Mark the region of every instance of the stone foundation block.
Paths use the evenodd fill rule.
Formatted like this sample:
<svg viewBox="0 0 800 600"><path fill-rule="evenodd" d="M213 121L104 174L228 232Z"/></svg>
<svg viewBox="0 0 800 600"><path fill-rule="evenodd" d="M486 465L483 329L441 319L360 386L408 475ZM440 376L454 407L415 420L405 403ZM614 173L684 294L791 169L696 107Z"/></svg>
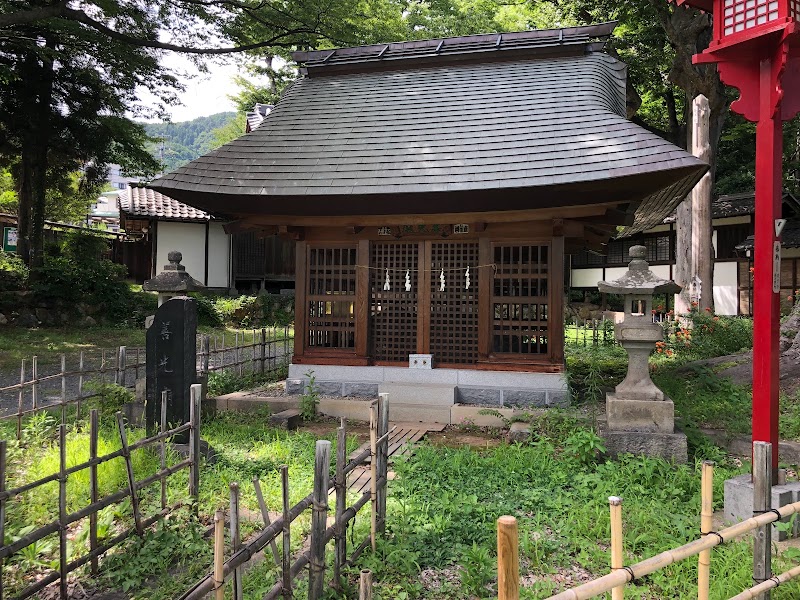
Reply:
<svg viewBox="0 0 800 600"><path fill-rule="evenodd" d="M745 474L724 481L724 518L727 523L733 524L747 519L753 516L753 483L750 474ZM796 481L772 486L771 507L776 509L795 502L800 501L800 482ZM772 528L772 541L782 541L794 537L800 537L800 522L796 519L791 531L780 531L774 524ZM791 516L780 521L784 523L790 522Z"/></svg>
<svg viewBox="0 0 800 600"><path fill-rule="evenodd" d="M302 379L287 379L285 385L286 393L290 395L301 395L305 393L305 381Z"/></svg>
<svg viewBox="0 0 800 600"><path fill-rule="evenodd" d="M498 389L465 387L459 386L457 389L457 401L459 404L497 407L503 406L502 390Z"/></svg>
<svg viewBox="0 0 800 600"><path fill-rule="evenodd" d="M641 432L654 432L672 434L674 430L674 403L670 400L658 401L634 400L619 397L609 392L606 399L606 409L608 429L612 431Z"/></svg>
<svg viewBox="0 0 800 600"><path fill-rule="evenodd" d="M681 432L671 433L615 431L601 430L600 434L604 439L607 452L612 458L622 454L630 454L661 458L681 464L688 462L688 452L686 435Z"/></svg>
<svg viewBox="0 0 800 600"><path fill-rule="evenodd" d="M525 389L505 389L503 392L503 405L507 407L542 407L546 405L547 397L546 391Z"/></svg>
<svg viewBox="0 0 800 600"><path fill-rule="evenodd" d="M330 396L342 396L342 390L343 386L342 382L336 381L323 381L315 380L316 391L321 395ZM305 389L303 393L307 391Z"/></svg>
<svg viewBox="0 0 800 600"><path fill-rule="evenodd" d="M379 391L379 385L374 383L354 382L344 382L342 386L342 395L346 397L354 397L377 398Z"/></svg>
<svg viewBox="0 0 800 600"><path fill-rule="evenodd" d="M437 407L446 408L449 417L449 409L455 403L456 391L455 385L439 384L413 384L384 382L379 385L379 393L389 393L390 402L392 406L411 404L416 405L421 405L431 408Z"/></svg>
<svg viewBox="0 0 800 600"><path fill-rule="evenodd" d="M570 405L570 394L566 391L548 391L547 396L546 405L550 407L565 408Z"/></svg>
<svg viewBox="0 0 800 600"><path fill-rule="evenodd" d="M288 430L296 430L302 421L301 411L298 409L288 409L271 415L269 421L272 426Z"/></svg>

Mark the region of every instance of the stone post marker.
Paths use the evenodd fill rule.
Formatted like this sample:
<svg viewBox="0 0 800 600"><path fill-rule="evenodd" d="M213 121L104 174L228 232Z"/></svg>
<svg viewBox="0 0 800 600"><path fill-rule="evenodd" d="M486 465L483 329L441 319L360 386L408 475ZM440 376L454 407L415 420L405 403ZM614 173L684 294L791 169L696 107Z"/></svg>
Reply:
<svg viewBox="0 0 800 600"><path fill-rule="evenodd" d="M682 289L672 281L660 279L648 268L645 246L633 246L629 251L631 259L628 271L618 280L598 283L599 291L607 293L624 295L624 321L615 326L616 338L628 353L629 361L626 378L606 398L607 428L604 435L610 454L629 453L660 457L679 462L686 462L688 458L686 436L674 428L674 404L650 379L648 359L657 342L663 339L663 328L652 320L653 295L658 294L676 294Z"/></svg>
<svg viewBox="0 0 800 600"><path fill-rule="evenodd" d="M196 360L197 300L184 296L187 292L205 289L203 285L189 275L181 264L182 254L172 250L168 255L170 263L156 277L145 282L142 289L158 292L159 306L155 315L146 320L146 393L145 422L148 435L153 433L159 418L162 393L165 389L170 397L166 416L170 425L178 425L188 421L190 414L190 385L197 383ZM183 439L173 440L184 444L189 434L182 434Z"/></svg>

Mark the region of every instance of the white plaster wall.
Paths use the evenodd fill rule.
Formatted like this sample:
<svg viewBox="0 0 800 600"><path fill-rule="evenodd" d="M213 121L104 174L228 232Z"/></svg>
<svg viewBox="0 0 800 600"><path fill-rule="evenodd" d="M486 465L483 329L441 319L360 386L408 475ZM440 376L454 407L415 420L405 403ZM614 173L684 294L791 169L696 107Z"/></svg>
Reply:
<svg viewBox="0 0 800 600"><path fill-rule="evenodd" d="M603 273L602 268L581 268L572 270L572 276L571 287L576 288L596 288L598 283L602 278Z"/></svg>
<svg viewBox="0 0 800 600"><path fill-rule="evenodd" d="M737 275L738 263L734 262L716 262L714 266L714 306L716 314L727 315L734 315L738 314L738 306Z"/></svg>
<svg viewBox="0 0 800 600"><path fill-rule="evenodd" d="M663 279L668 280L670 279L670 265L654 265L650 266L650 270L657 276Z"/></svg>
<svg viewBox="0 0 800 600"><path fill-rule="evenodd" d="M173 250L179 251L183 254L182 264L190 275L199 281L203 282L205 270L205 223L184 223L164 221L159 221L157 227L156 273L160 273L164 265L168 264L167 254Z"/></svg>
<svg viewBox="0 0 800 600"><path fill-rule="evenodd" d="M230 237L224 232L222 224L217 223L211 223L209 230L209 245L208 258L209 262L207 287L227 288L229 285L229 275L231 262L230 251Z"/></svg>
<svg viewBox="0 0 800 600"><path fill-rule="evenodd" d="M610 281L615 280L620 278L627 272L628 268L627 266L623 267L615 267L606 269L606 273L605 280Z"/></svg>

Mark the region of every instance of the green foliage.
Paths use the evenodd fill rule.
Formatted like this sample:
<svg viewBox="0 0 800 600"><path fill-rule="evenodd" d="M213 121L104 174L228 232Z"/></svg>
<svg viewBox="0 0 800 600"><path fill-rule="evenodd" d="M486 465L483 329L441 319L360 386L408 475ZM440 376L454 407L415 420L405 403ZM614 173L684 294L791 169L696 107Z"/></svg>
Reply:
<svg viewBox="0 0 800 600"><path fill-rule="evenodd" d="M29 276L29 271L22 260L15 254L5 252L0 249L0 292L20 289Z"/></svg>
<svg viewBox="0 0 800 600"><path fill-rule="evenodd" d="M260 294L256 296L243 295L235 297L192 294L198 302L198 324L214 327L225 325L244 328L253 328L277 326L287 326L293 323L294 319L293 309L294 303L294 296L267 294Z"/></svg>
<svg viewBox="0 0 800 600"><path fill-rule="evenodd" d="M286 377L288 373L288 366L284 364L279 366L276 370L261 375L260 373L251 373L240 375L231 370L211 371L208 376L208 396L215 397L243 390L251 389L265 383L278 381Z"/></svg>
<svg viewBox="0 0 800 600"><path fill-rule="evenodd" d="M588 346L584 347L570 346L566 347L566 371L573 401L578 402L595 402L602 399L602 395L606 388L612 388L621 382L627 371L627 353L619 346Z"/></svg>
<svg viewBox="0 0 800 600"><path fill-rule="evenodd" d="M663 348L667 355L677 354L677 359L685 361L710 358L743 352L752 348L753 342L753 320L748 317L715 315L712 311L700 311L694 306L688 316L690 326L685 327L681 320L664 323L667 333L667 342L660 344L658 352Z"/></svg>
<svg viewBox="0 0 800 600"><path fill-rule="evenodd" d="M308 379L304 392L300 399L299 403L302 419L306 421L310 421L316 419L319 402L319 389L316 382L314 371L310 370L305 374Z"/></svg>
<svg viewBox="0 0 800 600"><path fill-rule="evenodd" d="M208 560L211 553L210 546L202 539L202 526L186 510L184 514L172 515L170 519L161 519L155 529L146 531L142 538L134 537L116 552L103 561L102 575L110 585L125 592L140 588L147 579L165 572L172 566L198 560Z"/></svg>
<svg viewBox="0 0 800 600"><path fill-rule="evenodd" d="M606 449L602 438L596 434L593 430L579 429L567 438L564 443L564 455L572 458L581 464L588 465L596 462L601 455L605 453Z"/></svg>
<svg viewBox="0 0 800 600"><path fill-rule="evenodd" d="M99 406L102 414L107 417L113 416L117 411L121 410L124 404L135 401L135 394L129 389L114 383L92 380L85 384L86 391L97 396L99 400Z"/></svg>
<svg viewBox="0 0 800 600"><path fill-rule="evenodd" d="M147 144L148 149L154 158L161 163L164 172L171 171L193 160L217 147L215 130L225 127L237 119L237 114L230 112L223 112L205 117L199 117L189 121L182 122L142 123L145 131L151 139ZM245 133L243 127L238 135Z"/></svg>

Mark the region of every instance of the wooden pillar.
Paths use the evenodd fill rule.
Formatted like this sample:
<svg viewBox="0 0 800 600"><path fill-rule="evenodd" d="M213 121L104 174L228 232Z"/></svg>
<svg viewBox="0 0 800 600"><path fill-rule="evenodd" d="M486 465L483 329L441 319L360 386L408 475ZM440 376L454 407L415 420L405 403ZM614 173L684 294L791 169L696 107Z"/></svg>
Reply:
<svg viewBox="0 0 800 600"><path fill-rule="evenodd" d="M712 183L710 173L706 173L691 192L692 215L691 238L692 243L691 247L692 261L691 267L692 279L697 278L700 284L699 310L713 309L713 277L714 255L712 241L712 220L711 207ZM708 99L702 94L694 98L692 105L692 153L703 162L710 163L711 155L709 140L709 125L710 111Z"/></svg>
<svg viewBox="0 0 800 600"><path fill-rule="evenodd" d="M479 242L479 264L482 266L478 278L478 361L487 361L491 350L493 312L492 301L492 290L494 278L494 272L492 268L487 266L493 263L491 243L488 237L480 237Z"/></svg>
<svg viewBox="0 0 800 600"><path fill-rule="evenodd" d="M307 258L308 250L306 241L296 241L295 304L295 324L294 347L294 356L299 357L303 357L306 344L307 336L307 317L308 313L307 290Z"/></svg>
<svg viewBox="0 0 800 600"><path fill-rule="evenodd" d="M432 275L430 258L432 245L430 241L419 242L418 255L418 291L417 300L418 304L417 309L417 353L426 354L430 352L431 284L431 279Z"/></svg>
<svg viewBox="0 0 800 600"><path fill-rule="evenodd" d="M564 329L563 325L564 305L564 248L563 221L557 218L553 223L553 235L550 254L549 277L549 327L548 336L550 357L553 363L559 365L564 364Z"/></svg>
<svg viewBox="0 0 800 600"><path fill-rule="evenodd" d="M369 264L370 244L369 240L359 240L357 250L356 289L356 297L354 310L355 326L355 355L360 358L367 358L369 350L369 312L370 278Z"/></svg>

